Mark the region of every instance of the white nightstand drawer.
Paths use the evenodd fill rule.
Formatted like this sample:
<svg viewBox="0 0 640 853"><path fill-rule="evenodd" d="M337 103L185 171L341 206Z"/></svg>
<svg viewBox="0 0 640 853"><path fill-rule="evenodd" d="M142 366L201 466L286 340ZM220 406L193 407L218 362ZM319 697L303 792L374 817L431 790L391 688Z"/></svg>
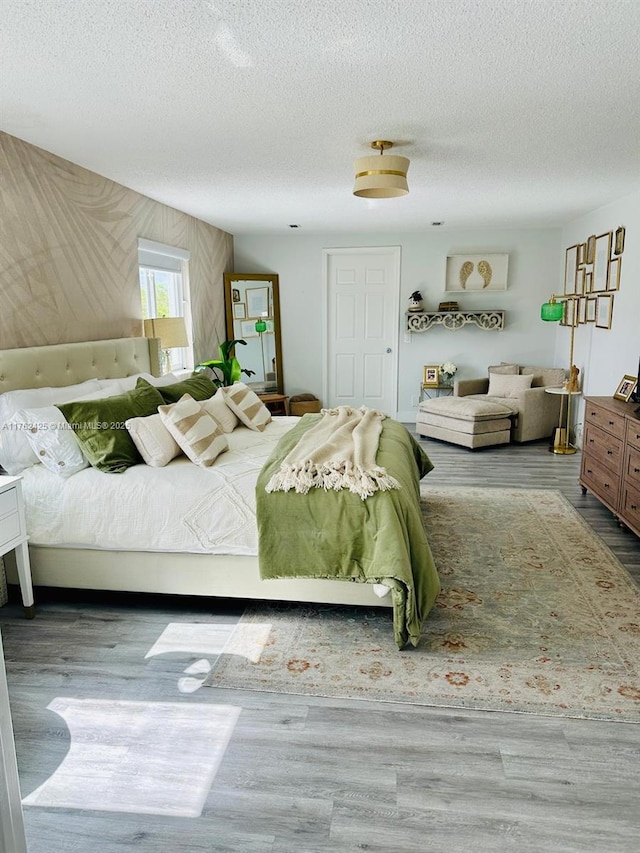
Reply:
<svg viewBox="0 0 640 853"><path fill-rule="evenodd" d="M20 535L21 531L19 514L17 512L0 519L0 548Z"/></svg>
<svg viewBox="0 0 640 853"><path fill-rule="evenodd" d="M15 487L13 487L0 494L0 520L6 515L18 512L18 504L17 491Z"/></svg>

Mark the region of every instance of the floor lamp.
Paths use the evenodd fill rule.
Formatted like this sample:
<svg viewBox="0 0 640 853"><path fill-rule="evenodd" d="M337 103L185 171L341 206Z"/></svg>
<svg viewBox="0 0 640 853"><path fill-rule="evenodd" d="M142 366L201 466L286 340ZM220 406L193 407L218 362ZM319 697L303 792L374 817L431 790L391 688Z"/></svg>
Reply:
<svg viewBox="0 0 640 853"><path fill-rule="evenodd" d="M570 429L571 407L572 394L579 392L578 379L579 371L573 362L575 329L578 318L578 295L566 295L560 296L552 295L549 301L541 305L541 319L545 321L558 322L564 318L571 329L570 336L569 374L563 385L563 390L567 391L567 413L564 439L558 446L554 445L553 452L560 454L575 454L576 448L571 445L569 435ZM562 423L563 401L561 397L560 418L559 428L562 436Z"/></svg>

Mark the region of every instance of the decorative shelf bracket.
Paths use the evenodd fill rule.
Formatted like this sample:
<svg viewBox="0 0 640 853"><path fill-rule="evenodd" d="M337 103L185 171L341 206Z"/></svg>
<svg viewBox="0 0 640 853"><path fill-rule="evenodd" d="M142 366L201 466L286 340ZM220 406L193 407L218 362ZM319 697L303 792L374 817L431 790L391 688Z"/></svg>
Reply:
<svg viewBox="0 0 640 853"><path fill-rule="evenodd" d="M481 329L486 330L500 331L504 329L505 311L501 310L487 310L483 311L412 312L407 312L407 331L412 332L424 332L435 326L439 325L450 330L457 330L468 324L474 325Z"/></svg>

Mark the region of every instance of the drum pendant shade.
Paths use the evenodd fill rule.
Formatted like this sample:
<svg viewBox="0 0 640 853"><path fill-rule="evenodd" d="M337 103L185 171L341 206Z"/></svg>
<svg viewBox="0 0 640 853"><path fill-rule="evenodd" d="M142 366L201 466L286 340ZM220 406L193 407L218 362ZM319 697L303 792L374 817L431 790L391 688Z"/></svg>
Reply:
<svg viewBox="0 0 640 853"><path fill-rule="evenodd" d="M410 162L407 158L395 155L383 155L384 148L391 147L392 143L378 140L371 143L372 147L380 149L380 155L372 155L356 159L354 163L355 179L353 194L360 197L369 198L388 198L402 196L408 194L407 174Z"/></svg>

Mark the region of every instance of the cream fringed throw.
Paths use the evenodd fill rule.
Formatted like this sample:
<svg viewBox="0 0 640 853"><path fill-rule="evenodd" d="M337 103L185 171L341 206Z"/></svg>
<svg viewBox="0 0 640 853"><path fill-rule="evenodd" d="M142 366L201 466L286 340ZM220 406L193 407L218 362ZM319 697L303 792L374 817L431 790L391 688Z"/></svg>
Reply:
<svg viewBox="0 0 640 853"><path fill-rule="evenodd" d="M306 432L284 460L279 471L273 475L266 487L267 492L295 490L299 494L307 494L311 488L322 488L326 490L336 490L347 489L364 499L378 492L400 487L398 481L375 463L384 414L365 407L358 409L342 406L334 409L323 409L320 421Z"/></svg>

